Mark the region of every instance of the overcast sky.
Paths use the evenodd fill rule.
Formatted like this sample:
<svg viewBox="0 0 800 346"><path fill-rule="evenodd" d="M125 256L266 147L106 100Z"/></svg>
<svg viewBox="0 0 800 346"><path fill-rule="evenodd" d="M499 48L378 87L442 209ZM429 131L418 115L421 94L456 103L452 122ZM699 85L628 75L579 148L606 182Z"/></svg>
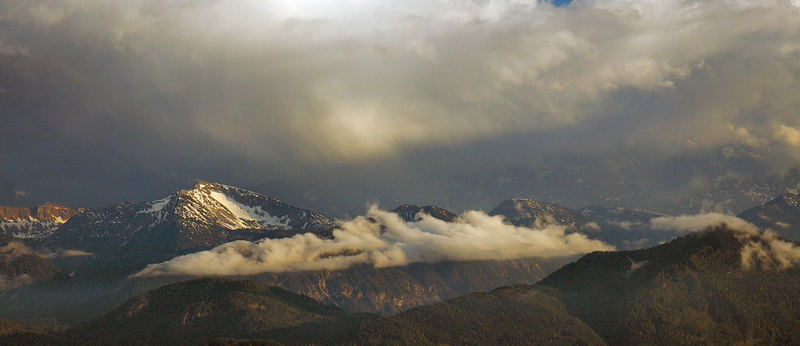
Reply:
<svg viewBox="0 0 800 346"><path fill-rule="evenodd" d="M577 0L558 8L547 2L516 0L339 0L235 1L191 0L0 0L0 202L8 204L50 202L93 207L123 200L151 201L203 178L254 189L309 207L328 206L328 212L343 215L374 201L390 207L398 202L443 203L455 208L486 208L489 202L472 196L481 195L481 184L504 184L507 170L582 166L588 175L638 167L640 186L648 186L687 172L684 166L664 174L674 164L715 166L688 170L684 183L732 170L756 175L778 172L800 161L800 0L680 0Z"/></svg>

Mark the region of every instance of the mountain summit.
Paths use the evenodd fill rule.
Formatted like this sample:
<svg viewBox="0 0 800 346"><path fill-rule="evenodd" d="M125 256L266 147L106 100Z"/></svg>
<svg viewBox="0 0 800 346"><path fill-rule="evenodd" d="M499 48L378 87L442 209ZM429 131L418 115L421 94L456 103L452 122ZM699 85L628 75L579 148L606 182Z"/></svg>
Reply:
<svg viewBox="0 0 800 346"><path fill-rule="evenodd" d="M579 224L584 221L581 215L567 208L530 199L524 198L515 198L500 202L496 207L489 212L489 215L501 215L505 217L508 222L516 226L532 227L543 226L548 224L571 225Z"/></svg>
<svg viewBox="0 0 800 346"><path fill-rule="evenodd" d="M311 232L327 238L335 225L334 221L323 215L286 204L274 198L244 189L200 180L192 189L175 192L161 199L137 204L126 202L99 209L82 212L71 218L54 233L46 243L52 247L78 249L100 253L117 251L121 249L138 249L166 253L179 253L208 248L233 240L253 240L269 237L284 237L299 233Z"/></svg>
<svg viewBox="0 0 800 346"><path fill-rule="evenodd" d="M414 222L420 220L419 213L423 213L431 216L437 219L447 222L454 222L458 217L458 215L440 207L431 205L419 207L415 205L404 204L392 210L392 212L397 213L405 222Z"/></svg>
<svg viewBox="0 0 800 346"><path fill-rule="evenodd" d="M791 193L786 193L760 206L748 209L740 213L738 216L762 228L770 228L779 235L786 238L794 240L800 240L800 195Z"/></svg>

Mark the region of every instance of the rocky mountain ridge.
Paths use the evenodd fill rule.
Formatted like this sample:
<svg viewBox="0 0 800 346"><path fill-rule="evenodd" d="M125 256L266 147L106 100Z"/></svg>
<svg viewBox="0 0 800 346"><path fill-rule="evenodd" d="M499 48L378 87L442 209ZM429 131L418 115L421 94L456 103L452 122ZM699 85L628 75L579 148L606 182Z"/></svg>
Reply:
<svg viewBox="0 0 800 346"><path fill-rule="evenodd" d="M268 237L272 238L288 236L298 233L312 232L326 238L335 225L334 221L318 213L287 205L271 197L243 189L215 183L200 181L192 189L179 191L158 200L136 204L127 202L108 207L85 211L74 216L56 230L46 242L48 247L74 249L102 253L139 249L164 253L180 253L209 248L233 240L253 240Z"/></svg>
<svg viewBox="0 0 800 346"><path fill-rule="evenodd" d="M793 240L800 240L800 195L792 193L786 193L768 202L761 206L753 207L742 212L737 216L765 229L768 228L785 238Z"/></svg>
<svg viewBox="0 0 800 346"><path fill-rule="evenodd" d="M75 209L52 203L46 203L41 205L32 207L20 207L0 206L0 234L2 234L22 239L40 239L50 236L60 226L73 216L81 212L81 209Z"/></svg>

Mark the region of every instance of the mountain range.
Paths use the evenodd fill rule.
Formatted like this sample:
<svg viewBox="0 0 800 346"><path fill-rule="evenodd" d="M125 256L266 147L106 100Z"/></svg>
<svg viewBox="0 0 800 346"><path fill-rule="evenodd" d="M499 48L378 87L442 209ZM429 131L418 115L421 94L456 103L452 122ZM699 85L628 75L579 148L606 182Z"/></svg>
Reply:
<svg viewBox="0 0 800 346"><path fill-rule="evenodd" d="M18 207L0 206L0 234L22 239L33 239L44 238L52 235L54 231L62 225L69 219L82 211L51 203L47 203L33 207Z"/></svg>
<svg viewBox="0 0 800 346"><path fill-rule="evenodd" d="M207 249L235 240L280 239L309 232L323 240L331 238L337 222L319 213L291 206L265 195L222 184L200 181L193 188L176 192L158 200L141 203L124 203L97 209L71 209L51 205L51 209L73 214L68 219L44 208L7 208L9 217L45 220L52 223L50 231L22 239L5 236L0 253L0 274L5 283L0 294L0 316L56 328L76 324L101 315L130 298L159 287L189 279L181 276L131 279L125 278L148 264ZM461 296L511 285L536 285L532 289L556 303L545 303L548 311L561 311L589 326L605 341L613 337L593 324L593 317L570 310L575 306L591 306L585 302L574 303L567 288L548 283L556 282L551 273L574 258L563 257L551 259L535 258L480 261L446 261L382 268L362 264L341 270L324 270L258 274L239 277L307 296L321 303L335 305L349 314L364 312L381 314L385 318ZM543 229L550 227L563 228L567 234L578 233L601 240L622 250L632 250L666 244L679 234L654 228L650 221L666 215L639 209L593 206L576 210L531 199L518 198L502 201L488 213L516 226ZM797 195L785 194L761 206L744 211L738 216L763 228L771 229L784 238L797 239L798 216ZM419 222L425 214L448 223L461 223L460 215L436 206L417 206L405 204L391 210L407 223ZM621 251L628 256L628 266L651 261ZM461 342L457 339L432 339L425 337L429 342ZM84 254L73 258L64 255L67 249ZM581 333L581 340L598 340L590 333ZM504 301L510 289L499 295L489 298ZM590 273L615 277L598 269L590 269ZM331 332L330 336L342 341L353 340ZM577 326L570 333L583 329ZM372 330L367 324L362 330Z"/></svg>
<svg viewBox="0 0 800 346"><path fill-rule="evenodd" d="M100 254L125 253L159 253L174 255L210 248L233 240L250 240L285 237L300 233L310 232L327 238L335 225L333 220L318 213L288 205L270 197L250 191L221 184L200 181L192 189L179 191L158 200L142 203L123 203L95 210L86 210L69 219L44 241L46 247L76 249Z"/></svg>
<svg viewBox="0 0 800 346"><path fill-rule="evenodd" d="M787 239L800 240L800 196L792 193L786 193L768 202L761 206L753 207L742 212L737 216L765 229L768 228Z"/></svg>
<svg viewBox="0 0 800 346"><path fill-rule="evenodd" d="M655 247L638 250L591 253L553 273L537 284L512 286L464 296L416 308L389 316L350 313L305 297L250 281L233 281L225 279L201 279L168 285L133 298L101 317L61 333L18 333L0 338L1 342L76 343L178 344L301 343L332 344L509 344L530 343L553 344L792 344L800 343L800 321L796 317L800 307L800 257L790 257L788 266L782 265L785 256L796 256L800 251L798 245L749 229L737 229L721 224ZM752 252L755 247L764 251L759 254Z"/></svg>
<svg viewBox="0 0 800 346"><path fill-rule="evenodd" d="M0 292L25 286L50 283L65 279L68 275L47 259L41 256L32 249L22 243L11 237L0 235Z"/></svg>

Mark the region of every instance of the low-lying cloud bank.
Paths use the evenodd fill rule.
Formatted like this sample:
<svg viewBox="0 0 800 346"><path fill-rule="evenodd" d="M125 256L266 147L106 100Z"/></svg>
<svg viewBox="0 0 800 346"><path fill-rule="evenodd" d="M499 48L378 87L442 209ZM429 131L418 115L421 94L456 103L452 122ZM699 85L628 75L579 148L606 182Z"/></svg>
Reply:
<svg viewBox="0 0 800 346"><path fill-rule="evenodd" d="M16 260L18 258L25 255L31 255L49 259L58 258L80 257L93 256L94 254L82 250L64 249L60 249L53 251L40 252L33 249L18 241L12 241L0 246L0 263Z"/></svg>
<svg viewBox="0 0 800 346"><path fill-rule="evenodd" d="M779 239L772 231L768 231L761 234L749 234L741 253L742 259L742 265L744 269L749 269L758 268L772 270L783 270L791 268L800 264L800 248L794 243Z"/></svg>
<svg viewBox="0 0 800 346"><path fill-rule="evenodd" d="M500 260L539 257L546 258L575 255L601 250L614 250L612 246L578 233L567 234L563 226L549 226L539 229L517 227L503 222L503 217L491 216L479 211L464 212L456 223L448 223L426 215L419 222L405 222L396 214L371 206L366 215L341 223L339 228L333 232L333 239L322 239L313 234L308 233L280 239L265 239L257 242L237 241L221 245L211 250L181 256L165 262L149 265L132 277L180 275L200 276L205 275L250 275L269 272L278 272L344 269L357 264L370 264L376 267L400 266L420 262L487 260Z"/></svg>
<svg viewBox="0 0 800 346"><path fill-rule="evenodd" d="M729 229L737 233L737 237L742 240L741 261L742 267L747 270L758 268L770 270L784 270L800 264L800 248L795 243L778 238L776 234L768 229L762 232L753 224L734 216L715 213L673 217L659 217L651 220L651 227L654 229L679 233L685 233L705 230L710 228L724 225Z"/></svg>
<svg viewBox="0 0 800 346"><path fill-rule="evenodd" d="M749 233L758 233L758 227L744 220L734 216L718 213L706 213L708 214L686 215L674 217L670 216L658 217L651 219L650 224L654 230L671 231L678 233L686 233L698 231L717 226L726 225L733 230L743 231Z"/></svg>

